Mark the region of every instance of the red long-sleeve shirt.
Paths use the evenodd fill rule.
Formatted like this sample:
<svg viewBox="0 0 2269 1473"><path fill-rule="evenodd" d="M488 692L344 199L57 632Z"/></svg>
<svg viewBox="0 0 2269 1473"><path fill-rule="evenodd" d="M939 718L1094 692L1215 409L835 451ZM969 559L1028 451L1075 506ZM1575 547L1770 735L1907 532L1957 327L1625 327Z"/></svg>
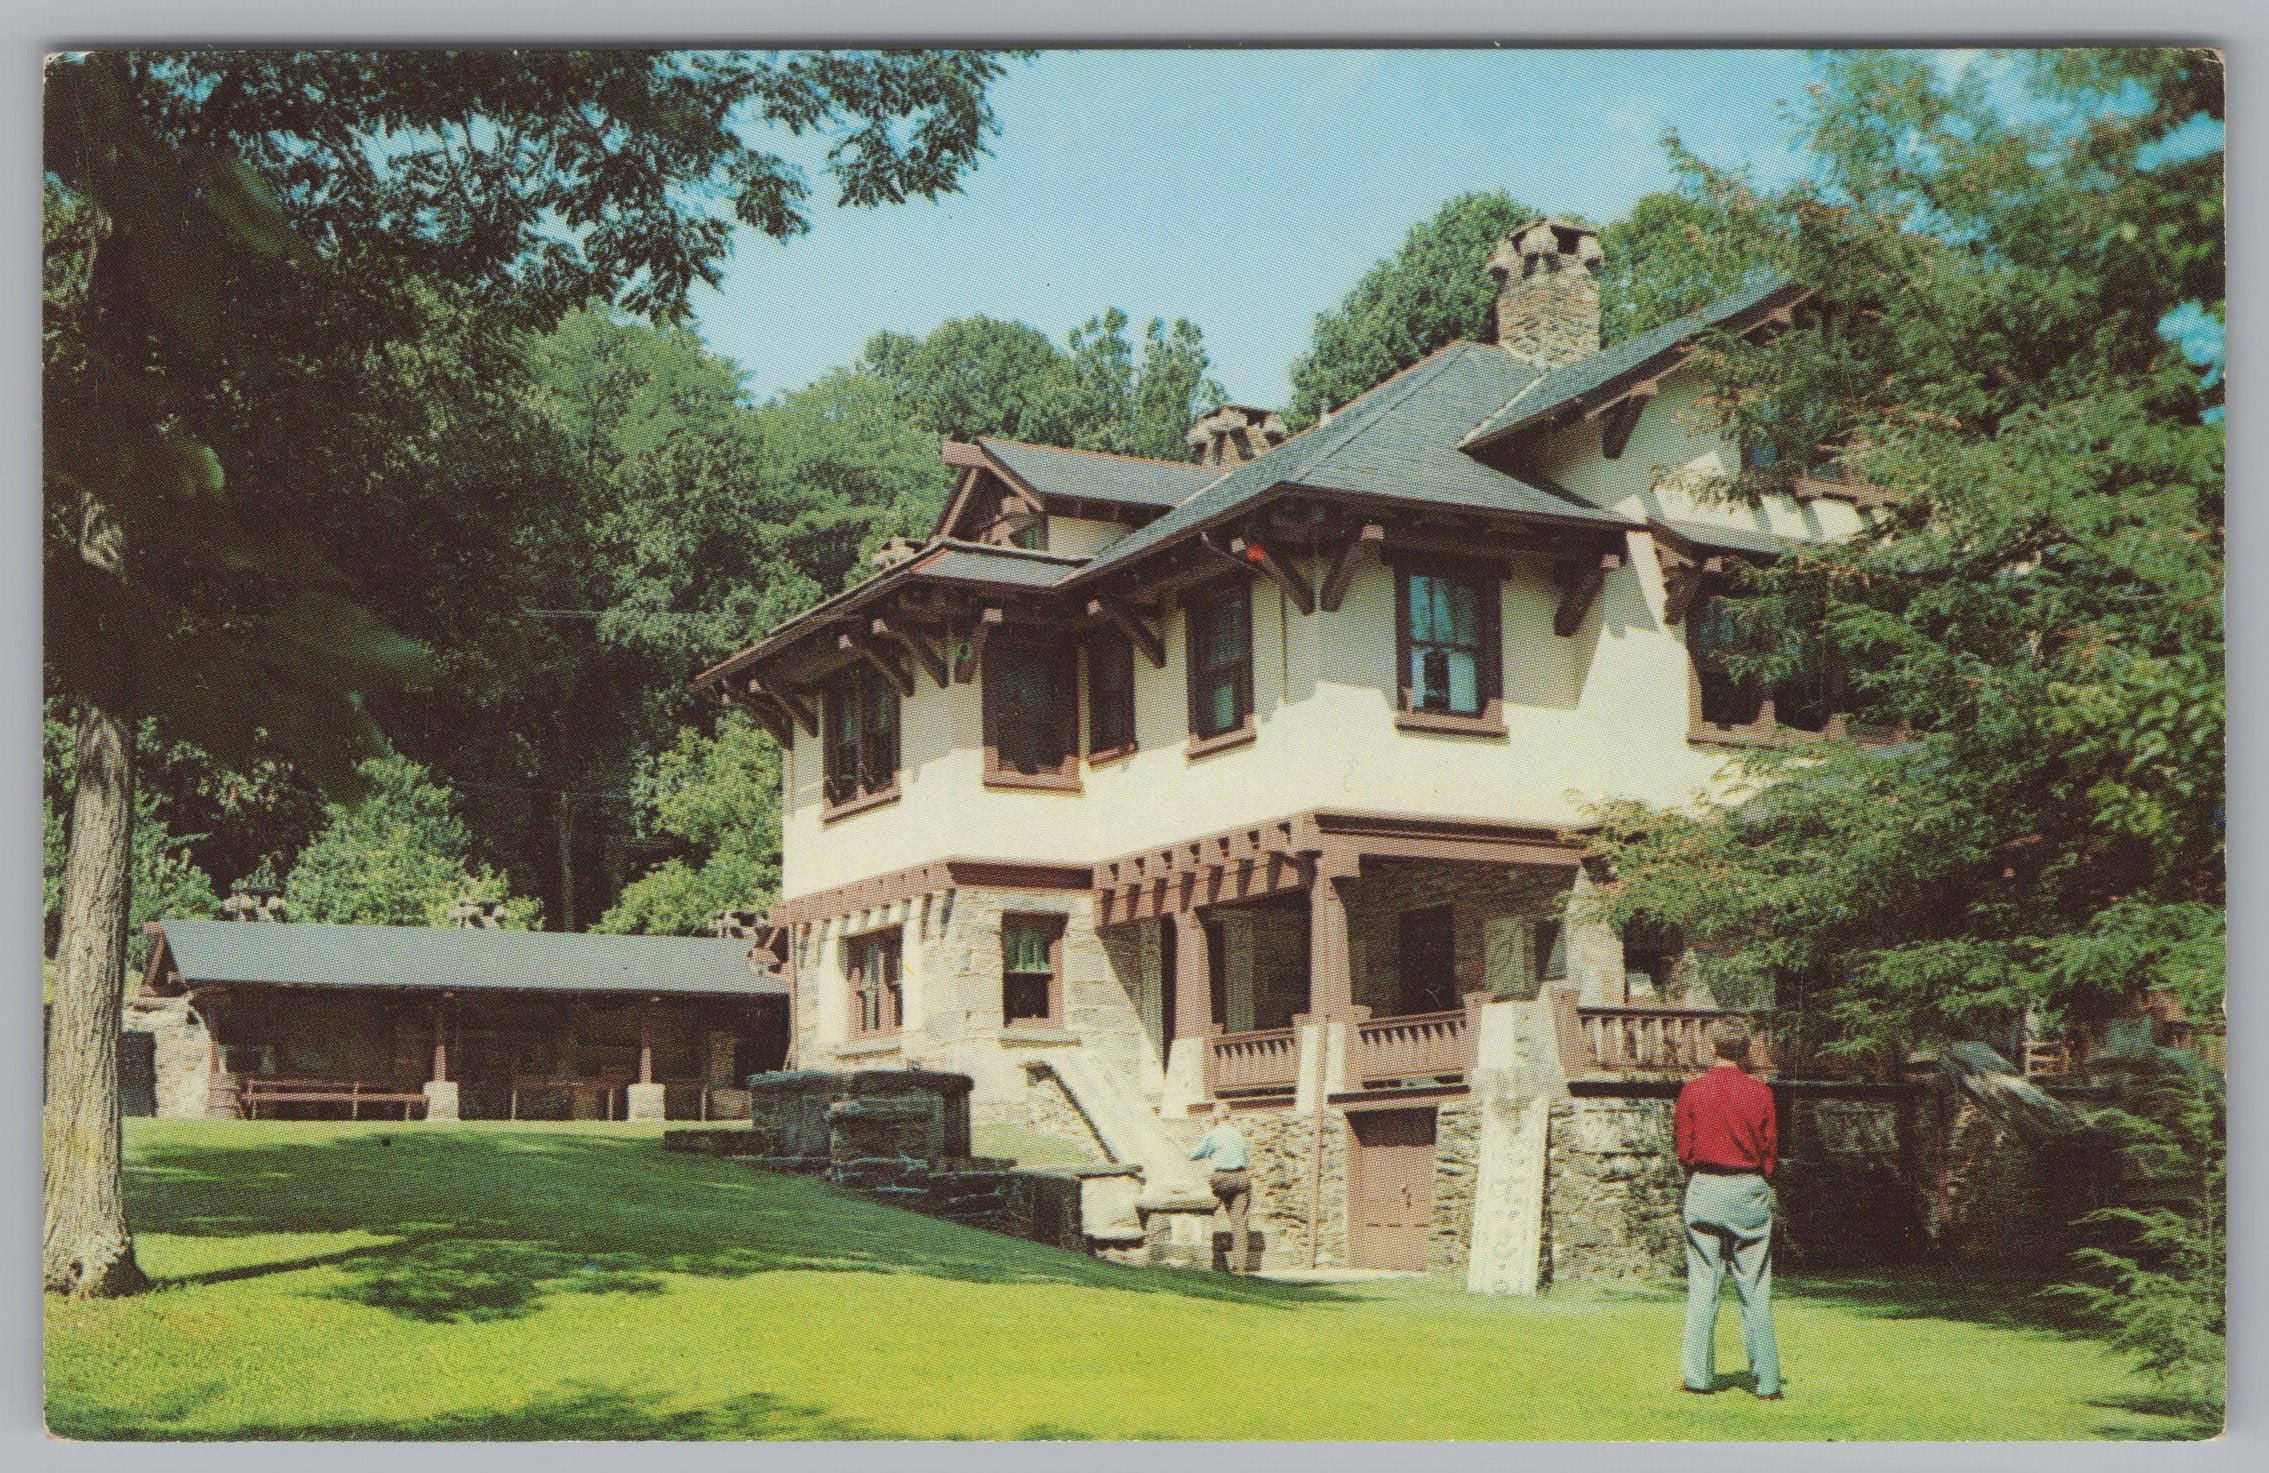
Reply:
<svg viewBox="0 0 2269 1473"><path fill-rule="evenodd" d="M1684 1086L1674 1110L1676 1152L1682 1166L1692 1171L1699 1164L1772 1176L1777 1152L1777 1113L1771 1089L1734 1064L1719 1064Z"/></svg>

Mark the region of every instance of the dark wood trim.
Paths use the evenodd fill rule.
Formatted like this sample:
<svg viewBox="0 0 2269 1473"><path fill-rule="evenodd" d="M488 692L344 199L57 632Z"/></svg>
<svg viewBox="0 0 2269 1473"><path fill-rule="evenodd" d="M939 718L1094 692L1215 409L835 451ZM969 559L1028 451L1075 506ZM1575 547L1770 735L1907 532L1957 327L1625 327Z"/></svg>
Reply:
<svg viewBox="0 0 2269 1473"><path fill-rule="evenodd" d="M1164 668L1167 658L1162 637L1149 623L1120 600L1097 597L1089 600L1086 607L1090 617L1104 618L1119 629L1134 649L1139 650L1154 668Z"/></svg>
<svg viewBox="0 0 2269 1473"><path fill-rule="evenodd" d="M1234 537L1229 545L1232 555L1258 569L1261 575L1277 586L1303 615L1313 614L1315 603L1313 591L1298 571L1287 564L1266 543L1244 537Z"/></svg>
<svg viewBox="0 0 2269 1473"><path fill-rule="evenodd" d="M864 793L840 803L823 803L820 817L823 824L852 816L897 801L901 795L901 787L895 782L888 787Z"/></svg>
<svg viewBox="0 0 2269 1473"><path fill-rule="evenodd" d="M838 635L838 650L864 660L884 677L902 698L912 696L914 689L913 678L890 652L885 649L870 635L845 632Z"/></svg>
<svg viewBox="0 0 2269 1473"><path fill-rule="evenodd" d="M1092 766L1131 754L1138 747L1139 703L1135 686L1134 648L1131 640L1107 630L1099 630L1081 644L1085 683L1079 693L1085 708L1086 761ZM1100 675L1107 667L1113 683L1124 695L1124 710L1106 708L1102 699L1106 686ZM1099 735L1114 734L1119 738L1097 745Z"/></svg>
<svg viewBox="0 0 2269 1473"><path fill-rule="evenodd" d="M790 716L793 721L809 735L817 736L819 732L819 716L816 706L796 692L787 689L765 688L763 694Z"/></svg>
<svg viewBox="0 0 2269 1473"><path fill-rule="evenodd" d="M722 695L727 704L738 707L747 714L784 749L793 746L793 725L786 716L772 707L761 691L753 690L746 694L736 694L727 689Z"/></svg>
<svg viewBox="0 0 2269 1473"><path fill-rule="evenodd" d="M1446 712L1405 710L1394 713L1394 725L1399 730L1435 734L1492 738L1507 738L1509 729L1499 715L1470 716ZM1502 700L1492 700L1486 708L1495 711L1502 707Z"/></svg>
<svg viewBox="0 0 2269 1473"><path fill-rule="evenodd" d="M1386 534L1384 526L1377 522L1367 522L1356 527L1345 539L1332 557L1318 595L1319 606L1326 612L1338 612L1354 579L1362 568L1377 561L1385 544Z"/></svg>
<svg viewBox="0 0 2269 1473"><path fill-rule="evenodd" d="M1579 631L1592 604L1603 589L1609 573L1623 566L1624 558L1620 552L1602 552L1589 564L1571 560L1556 569L1556 579L1562 590L1562 597L1555 613L1553 628L1558 637L1571 637Z"/></svg>
<svg viewBox="0 0 2269 1473"><path fill-rule="evenodd" d="M1643 392L1635 392L1630 396L1617 402L1604 416L1601 431L1601 452L1604 458L1612 461L1620 458L1644 412L1656 396L1656 388L1651 385Z"/></svg>
<svg viewBox="0 0 2269 1473"><path fill-rule="evenodd" d="M849 995L850 1016L846 1036L855 1043L898 1037L903 1032L904 950L904 925L893 924L838 938L844 950L843 974ZM865 1027L863 997L869 992L864 966L867 957L886 950L893 960L891 981L873 990L883 1004L876 1011L884 1015L875 1027Z"/></svg>
<svg viewBox="0 0 2269 1473"><path fill-rule="evenodd" d="M869 631L874 638L891 640L907 651L932 678L938 687L943 688L949 683L949 673L943 656L932 643L926 632L907 625L900 619L885 615L872 618Z"/></svg>
<svg viewBox="0 0 2269 1473"><path fill-rule="evenodd" d="M968 684L975 678L990 640L1005 623L1005 613L1000 607L987 605L979 610L968 634L956 644L952 676L955 683Z"/></svg>
<svg viewBox="0 0 2269 1473"><path fill-rule="evenodd" d="M1190 758L1200 757L1253 742L1257 737L1257 725L1249 713L1245 720L1238 726L1210 737L1190 737L1185 747L1185 755Z"/></svg>
<svg viewBox="0 0 2269 1473"><path fill-rule="evenodd" d="M1041 890L1080 890L1092 887L1094 873L1089 867L1039 864L1018 861L953 858L901 869L777 902L766 917L771 924L784 925L815 923L935 892L965 888Z"/></svg>

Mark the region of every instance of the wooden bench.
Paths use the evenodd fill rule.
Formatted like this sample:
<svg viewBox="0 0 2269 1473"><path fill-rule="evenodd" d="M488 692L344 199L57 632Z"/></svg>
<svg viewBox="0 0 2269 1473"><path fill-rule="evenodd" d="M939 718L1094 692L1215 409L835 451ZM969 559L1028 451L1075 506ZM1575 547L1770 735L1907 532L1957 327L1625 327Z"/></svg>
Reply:
<svg viewBox="0 0 2269 1473"><path fill-rule="evenodd" d="M296 1103L347 1104L351 1119L358 1119L363 1105L403 1105L407 1119L412 1108L421 1110L429 1104L424 1092L404 1090L399 1082L327 1078L287 1078L254 1075L245 1077L241 1091L246 1119L258 1118L261 1104Z"/></svg>

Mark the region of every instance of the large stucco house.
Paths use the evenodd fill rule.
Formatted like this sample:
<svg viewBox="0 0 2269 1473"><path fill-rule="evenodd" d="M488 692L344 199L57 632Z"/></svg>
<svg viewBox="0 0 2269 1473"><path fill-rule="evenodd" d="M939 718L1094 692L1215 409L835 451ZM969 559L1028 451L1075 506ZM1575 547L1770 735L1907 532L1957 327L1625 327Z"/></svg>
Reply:
<svg viewBox="0 0 2269 1473"><path fill-rule="evenodd" d="M1614 797L1677 805L1721 783L1730 745L1840 731L1830 681L1747 689L1719 676L1706 646L1728 565L1855 532L1870 514L1870 492L1825 474L1756 509L1710 503L1700 484L1738 456L1698 407L1697 333L1772 333L1805 308L1803 288L1765 281L1647 335L1601 349L1594 231L1543 220L1506 239L1485 266L1501 283L1496 342L1450 344L1292 437L1273 413L1232 404L1192 427L1190 462L1153 461L987 439L946 446L958 485L929 539L699 678L770 726L785 750L784 884L771 920L781 972L792 981L792 1065L808 1069L933 1068L972 1075L976 1118L1091 1135L1103 1154L1144 1168L1146 1213L1189 1209L1196 1178L1179 1160L1199 1111L1233 1100L1258 1145L1256 1209L1271 1260L1382 1266L1466 1263L1490 1235L1486 1161L1523 1159L1521 1104L1594 1080L1669 1076L1691 1063L1710 1000L1682 983L1675 939L1627 937L1562 921L1592 803Z"/></svg>

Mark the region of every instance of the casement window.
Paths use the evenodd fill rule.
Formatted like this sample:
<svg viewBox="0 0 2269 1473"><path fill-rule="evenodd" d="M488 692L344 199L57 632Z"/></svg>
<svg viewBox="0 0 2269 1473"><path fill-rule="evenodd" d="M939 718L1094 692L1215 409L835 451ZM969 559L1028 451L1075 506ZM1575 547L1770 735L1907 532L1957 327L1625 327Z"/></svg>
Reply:
<svg viewBox="0 0 2269 1473"><path fill-rule="evenodd" d="M845 943L847 977L850 991L850 1032L856 1037L896 1034L902 1023L902 935L898 928L849 938Z"/></svg>
<svg viewBox="0 0 2269 1473"><path fill-rule="evenodd" d="M1062 1022L1061 954L1064 919L1061 915L1007 915L1002 920L1002 1022L1008 1027L1055 1027Z"/></svg>
<svg viewBox="0 0 2269 1473"><path fill-rule="evenodd" d="M1396 559L1398 710L1421 720L1401 724L1459 729L1483 729L1496 726L1502 717L1501 624L1501 570L1492 566Z"/></svg>
<svg viewBox="0 0 2269 1473"><path fill-rule="evenodd" d="M997 642L988 650L983 666L986 761L985 782L994 786L1076 788L1078 784L1076 667L1070 647Z"/></svg>
<svg viewBox="0 0 2269 1473"><path fill-rule="evenodd" d="M1252 713L1252 654L1249 586L1241 580L1232 580L1228 587L1208 600L1191 605L1187 612L1185 653L1189 684L1189 723L1192 737L1199 743L1213 742L1248 729Z"/></svg>
<svg viewBox="0 0 2269 1473"><path fill-rule="evenodd" d="M1010 545L1025 550L1046 551L1048 547L1047 519L1043 516L1035 516L1014 528L1009 537Z"/></svg>
<svg viewBox="0 0 2269 1473"><path fill-rule="evenodd" d="M1711 596L1689 615L1688 647L1698 687L1698 721L1707 728L1748 728L1757 725L1762 713L1763 687L1755 678L1735 674L1733 660L1749 652L1748 637L1728 600Z"/></svg>
<svg viewBox="0 0 2269 1473"><path fill-rule="evenodd" d="M828 809L856 808L886 799L898 791L900 695L876 671L860 666L849 669L826 688L824 707L824 795Z"/></svg>
<svg viewBox="0 0 2269 1473"><path fill-rule="evenodd" d="M1088 757L1092 761L1104 761L1135 749L1134 651L1131 642L1118 630L1103 630L1091 637L1086 646L1087 666Z"/></svg>

